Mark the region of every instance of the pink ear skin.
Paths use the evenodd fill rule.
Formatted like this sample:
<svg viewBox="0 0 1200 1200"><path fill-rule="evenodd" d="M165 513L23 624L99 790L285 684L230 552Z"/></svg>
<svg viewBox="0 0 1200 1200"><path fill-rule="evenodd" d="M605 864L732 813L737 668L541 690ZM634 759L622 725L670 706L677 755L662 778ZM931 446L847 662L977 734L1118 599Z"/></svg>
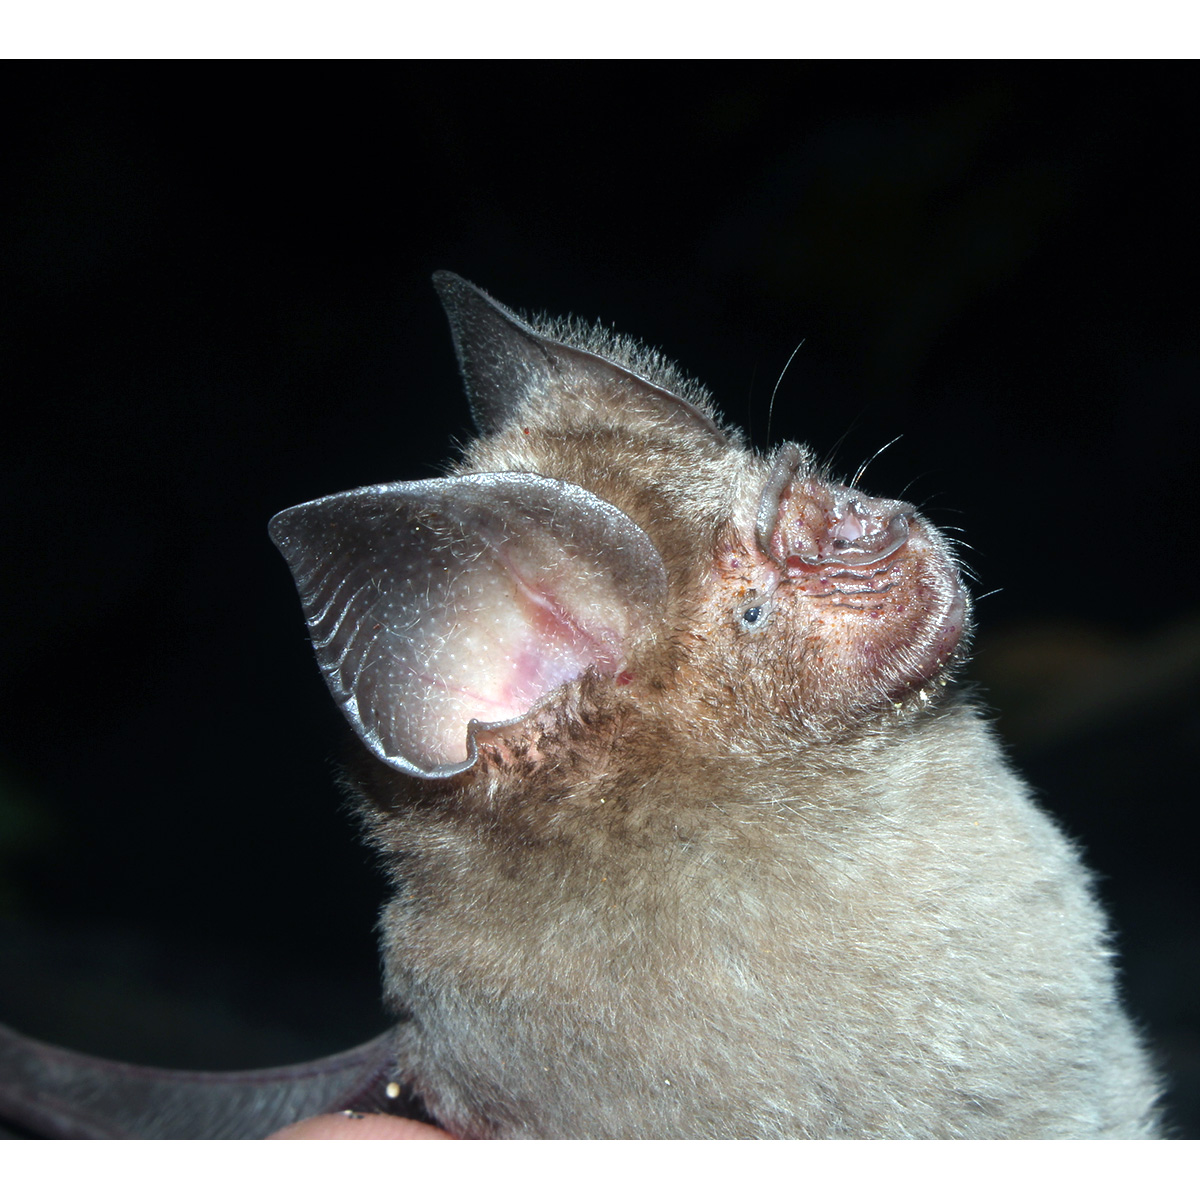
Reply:
<svg viewBox="0 0 1200 1200"><path fill-rule="evenodd" d="M437 1127L413 1120L379 1114L365 1114L348 1112L316 1116L286 1127L268 1136L267 1140L457 1140Z"/></svg>
<svg viewBox="0 0 1200 1200"><path fill-rule="evenodd" d="M318 660L331 691L358 735L381 760L404 773L430 779L456 774L475 763L472 722L485 726L512 722L529 712L551 691L592 669L613 676L624 667L631 648L662 610L667 590L666 571L648 535L612 504L575 485L524 473L482 473L448 478L361 488L294 507L273 518L270 531L295 576Z"/></svg>

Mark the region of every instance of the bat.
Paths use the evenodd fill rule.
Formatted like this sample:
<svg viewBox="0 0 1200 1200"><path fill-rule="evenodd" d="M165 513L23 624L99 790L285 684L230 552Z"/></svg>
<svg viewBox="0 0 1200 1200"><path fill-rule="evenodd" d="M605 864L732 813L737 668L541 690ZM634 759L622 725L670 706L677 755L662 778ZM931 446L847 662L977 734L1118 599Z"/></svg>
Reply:
<svg viewBox="0 0 1200 1200"><path fill-rule="evenodd" d="M479 434L444 478L368 486L283 510L269 528L294 577L321 673L357 740L348 771L368 841L382 859L393 891L380 920L386 1001L398 1023L375 1043L317 1063L240 1075L170 1072L108 1064L0 1032L0 1115L26 1129L77 1136L259 1136L293 1119L336 1108L421 1112L455 1136L485 1138L1139 1138L1159 1136L1158 1079L1119 998L1107 927L1080 856L1010 768L959 678L969 640L970 602L948 540L910 504L871 496L825 472L807 448L789 442L762 456L720 417L705 389L636 341L577 321L524 320L457 275L435 274Z"/></svg>

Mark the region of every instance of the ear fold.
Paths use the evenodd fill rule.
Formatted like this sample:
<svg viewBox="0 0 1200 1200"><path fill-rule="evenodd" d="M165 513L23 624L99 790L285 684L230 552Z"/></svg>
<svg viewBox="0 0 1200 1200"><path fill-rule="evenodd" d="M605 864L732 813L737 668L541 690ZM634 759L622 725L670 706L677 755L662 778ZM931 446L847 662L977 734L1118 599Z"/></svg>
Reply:
<svg viewBox="0 0 1200 1200"><path fill-rule="evenodd" d="M543 336L480 289L452 272L438 271L432 278L448 317L463 380L477 424L483 434L495 432L505 424L529 395L541 392L565 395L595 389L595 385L625 385L619 390L652 407L669 421L704 430L725 440L717 424L695 405L656 385L618 363L594 353Z"/></svg>
<svg viewBox="0 0 1200 1200"><path fill-rule="evenodd" d="M620 511L581 487L528 474L483 474L358 489L291 508L272 519L269 532L293 571L321 670L331 691L359 736L378 757L397 769L424 778L451 776L473 765L476 755L472 725L499 726L525 715L553 689L590 669L612 675L622 670L636 636L660 616L667 589L666 571L648 535Z"/></svg>

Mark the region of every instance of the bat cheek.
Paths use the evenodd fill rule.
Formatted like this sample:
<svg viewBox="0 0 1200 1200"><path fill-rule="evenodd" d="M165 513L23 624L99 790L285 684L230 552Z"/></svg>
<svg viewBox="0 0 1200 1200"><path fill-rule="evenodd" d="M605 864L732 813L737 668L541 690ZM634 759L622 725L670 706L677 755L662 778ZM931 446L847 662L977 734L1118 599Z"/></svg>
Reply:
<svg viewBox="0 0 1200 1200"><path fill-rule="evenodd" d="M866 602L838 600L824 602L814 633L823 645L825 669L842 677L848 694L858 690L867 698L895 699L934 680L953 659L963 639L967 618L967 597L953 572L932 570L924 563L922 569L890 591Z"/></svg>
<svg viewBox="0 0 1200 1200"><path fill-rule="evenodd" d="M788 706L837 720L857 710L884 705L921 688L938 677L954 659L963 639L968 617L968 601L953 564L934 537L917 528L909 542L889 558L865 571L839 569L835 563L816 569L809 563L791 570L772 597L775 609L760 641L744 631L741 640L763 670L774 673L777 688L798 693Z"/></svg>

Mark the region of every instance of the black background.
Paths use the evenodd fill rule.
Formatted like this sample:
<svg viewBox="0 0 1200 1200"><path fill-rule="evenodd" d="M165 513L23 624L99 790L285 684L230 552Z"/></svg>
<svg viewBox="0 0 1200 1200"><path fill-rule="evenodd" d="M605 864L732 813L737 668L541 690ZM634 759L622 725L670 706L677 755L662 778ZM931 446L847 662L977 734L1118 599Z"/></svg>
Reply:
<svg viewBox="0 0 1200 1200"><path fill-rule="evenodd" d="M333 782L342 730L311 659L289 575L264 533L272 512L350 486L435 474L471 427L429 273L452 268L517 308L598 317L655 344L712 387L723 410L760 444L791 437L831 453L844 474L901 434L865 475L867 491L913 498L937 521L962 528L980 595L976 671L1015 760L1088 854L1117 927L1129 1002L1172 1076L1175 1131L1200 1132L1195 781L1200 641L1195 562L1198 354L1189 71L1185 65L635 64L9 66L25 105L4 131L2 225L3 720L0 724L0 1021L94 1052L181 1066L250 1067L337 1050L382 1028L372 924L383 891Z"/></svg>

